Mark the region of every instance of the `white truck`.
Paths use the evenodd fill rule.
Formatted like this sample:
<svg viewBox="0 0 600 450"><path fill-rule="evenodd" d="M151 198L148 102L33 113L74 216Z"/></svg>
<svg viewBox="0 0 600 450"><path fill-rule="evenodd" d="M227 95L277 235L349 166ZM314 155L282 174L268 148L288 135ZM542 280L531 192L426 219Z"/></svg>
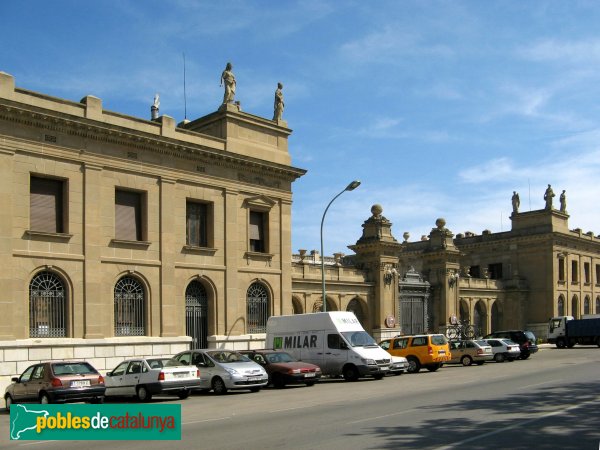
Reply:
<svg viewBox="0 0 600 450"><path fill-rule="evenodd" d="M267 323L266 348L273 349L281 349L291 354L298 359L320 366L324 375L337 376L342 375L346 381L354 381L363 376L370 376L376 379L381 379L389 371L391 359L390 355L378 345L370 335L365 331L356 317L352 312L338 311L269 317Z"/></svg>
<svg viewBox="0 0 600 450"><path fill-rule="evenodd" d="M596 345L600 348L600 316L594 315L590 315L578 320L571 316L560 316L550 319L548 326L548 343L553 343L559 348L572 348L575 344L586 345Z"/></svg>

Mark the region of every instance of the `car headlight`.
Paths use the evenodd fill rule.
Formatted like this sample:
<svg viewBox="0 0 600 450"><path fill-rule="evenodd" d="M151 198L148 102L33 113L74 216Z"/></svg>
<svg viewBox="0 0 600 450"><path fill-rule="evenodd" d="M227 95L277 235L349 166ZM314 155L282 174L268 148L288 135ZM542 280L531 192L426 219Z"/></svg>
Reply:
<svg viewBox="0 0 600 450"><path fill-rule="evenodd" d="M363 359L364 363L368 365L376 365L376 364L375 360L371 359Z"/></svg>
<svg viewBox="0 0 600 450"><path fill-rule="evenodd" d="M226 367L225 370L231 375L237 375L240 373L234 369Z"/></svg>

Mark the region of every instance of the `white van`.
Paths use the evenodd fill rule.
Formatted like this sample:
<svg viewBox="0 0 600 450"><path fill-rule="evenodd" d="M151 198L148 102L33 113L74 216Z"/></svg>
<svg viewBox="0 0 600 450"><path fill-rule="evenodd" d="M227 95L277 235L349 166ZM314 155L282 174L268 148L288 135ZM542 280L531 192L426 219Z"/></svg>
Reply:
<svg viewBox="0 0 600 450"><path fill-rule="evenodd" d="M342 376L348 381L354 381L363 376L370 376L380 380L389 370L391 359L389 354L378 346L371 336L364 330L356 317L352 312L339 311L328 312L303 314L284 316L270 316L267 322L266 348L281 349L291 354L298 359L320 366L324 375Z"/></svg>

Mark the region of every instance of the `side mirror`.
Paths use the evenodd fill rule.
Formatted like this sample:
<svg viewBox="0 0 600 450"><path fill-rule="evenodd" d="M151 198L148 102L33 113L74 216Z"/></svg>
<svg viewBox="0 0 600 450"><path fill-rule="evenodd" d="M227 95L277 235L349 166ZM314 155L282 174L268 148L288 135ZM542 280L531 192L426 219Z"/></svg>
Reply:
<svg viewBox="0 0 600 450"><path fill-rule="evenodd" d="M19 377L13 377L12 376L11 381L16 383L19 382Z"/></svg>
<svg viewBox="0 0 600 450"><path fill-rule="evenodd" d="M112 371L108 371L106 375L110 377L114 374L113 373Z"/></svg>

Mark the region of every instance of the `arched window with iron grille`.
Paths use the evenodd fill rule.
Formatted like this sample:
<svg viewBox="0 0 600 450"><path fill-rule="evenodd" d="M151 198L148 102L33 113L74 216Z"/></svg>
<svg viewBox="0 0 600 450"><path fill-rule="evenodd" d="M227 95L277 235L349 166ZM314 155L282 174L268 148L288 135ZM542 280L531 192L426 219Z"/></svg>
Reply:
<svg viewBox="0 0 600 450"><path fill-rule="evenodd" d="M269 316L269 298L267 290L262 284L256 282L250 286L247 292L247 333L251 334L256 333L265 333L267 320Z"/></svg>
<svg viewBox="0 0 600 450"><path fill-rule="evenodd" d="M207 348L208 328L208 296L205 288L198 280L194 280L188 284L185 292L186 312L186 335L192 337L191 348Z"/></svg>
<svg viewBox="0 0 600 450"><path fill-rule="evenodd" d="M114 293L114 330L115 336L145 336L145 296L143 287L138 280L130 276L125 276L120 279L115 286Z"/></svg>
<svg viewBox="0 0 600 450"><path fill-rule="evenodd" d="M45 338L66 337L66 298L64 285L61 279L54 273L48 271L44 271L35 275L31 281L29 287L29 314L30 330L29 335L33 338Z"/></svg>

